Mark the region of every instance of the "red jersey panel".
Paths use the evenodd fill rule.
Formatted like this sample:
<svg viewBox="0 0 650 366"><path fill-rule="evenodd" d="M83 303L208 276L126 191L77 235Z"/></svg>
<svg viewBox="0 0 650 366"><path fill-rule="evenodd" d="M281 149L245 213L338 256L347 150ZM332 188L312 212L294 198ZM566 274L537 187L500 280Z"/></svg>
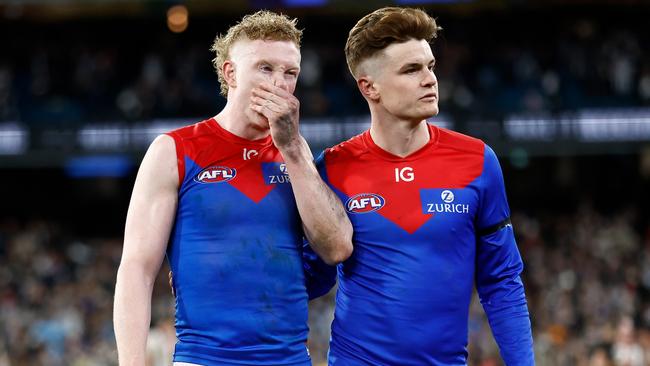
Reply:
<svg viewBox="0 0 650 366"><path fill-rule="evenodd" d="M372 140L368 131L327 151L327 174L330 184L349 197L365 193L360 191L370 188L380 192L386 202L379 213L409 233L413 233L432 217L434 213L426 213L421 210L420 197L420 190L426 188L464 188L482 173L484 144L479 140L447 130L428 125L431 138L429 142L419 150L404 158L393 155L378 147Z"/></svg>

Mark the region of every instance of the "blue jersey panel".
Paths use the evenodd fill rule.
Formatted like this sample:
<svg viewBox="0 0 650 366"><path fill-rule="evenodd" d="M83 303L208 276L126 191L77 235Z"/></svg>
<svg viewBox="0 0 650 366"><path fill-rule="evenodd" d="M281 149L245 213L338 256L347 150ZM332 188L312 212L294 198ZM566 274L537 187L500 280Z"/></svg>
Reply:
<svg viewBox="0 0 650 366"><path fill-rule="evenodd" d="M319 172L345 205L354 229L352 257L337 267L339 282L328 364L347 366L374 365L467 365L468 321L469 307L475 282L506 365L534 365L530 325L523 287L519 276L523 267L514 239L500 167L492 150L478 140L430 126L431 141L423 148L405 158L394 156L376 146L367 132L326 151L318 160Z"/></svg>
<svg viewBox="0 0 650 366"><path fill-rule="evenodd" d="M176 325L178 341L174 360L209 365L311 365L306 348L307 328L307 295L302 260L302 231L290 184L280 162L246 163L252 165L215 164L208 169L185 156L185 176L180 188L177 214L167 254L173 274L176 297ZM243 171L256 166L256 171L247 176L261 176L260 185L274 185L257 203L232 183L243 177ZM249 184L243 188L250 190L256 187Z"/></svg>

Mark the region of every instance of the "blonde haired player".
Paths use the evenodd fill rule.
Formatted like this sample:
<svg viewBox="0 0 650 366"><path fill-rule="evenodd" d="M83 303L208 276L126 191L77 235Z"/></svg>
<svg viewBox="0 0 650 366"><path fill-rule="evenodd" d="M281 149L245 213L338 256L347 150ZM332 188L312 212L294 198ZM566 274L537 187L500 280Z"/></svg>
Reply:
<svg viewBox="0 0 650 366"><path fill-rule="evenodd" d="M313 249L326 262L332 264L345 260L351 254L351 226L340 203L318 175L308 146L298 131L298 102L293 94L300 69L300 32L295 20L265 10L245 17L214 43L215 65L228 104L216 117L170 132L157 138L146 153L135 183L126 223L123 254L117 277L114 311L114 320L120 365L144 365L145 346L150 320L152 285L166 252L173 275L173 287L176 297L176 332L178 340L173 361L178 365L311 365L305 345L307 337L307 288L303 267L303 230Z"/></svg>

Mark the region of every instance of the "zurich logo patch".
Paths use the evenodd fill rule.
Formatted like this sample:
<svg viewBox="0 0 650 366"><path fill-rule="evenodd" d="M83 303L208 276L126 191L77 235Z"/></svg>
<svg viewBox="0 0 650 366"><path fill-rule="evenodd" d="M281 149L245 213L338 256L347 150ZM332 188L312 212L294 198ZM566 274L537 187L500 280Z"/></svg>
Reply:
<svg viewBox="0 0 650 366"><path fill-rule="evenodd" d="M445 190L441 192L441 199L446 203L452 203L454 200L454 195L452 191L448 190Z"/></svg>
<svg viewBox="0 0 650 366"><path fill-rule="evenodd" d="M382 208L385 203L385 199L381 196L377 194L371 193L362 193L353 196L347 200L345 205L348 212L353 213L367 213L376 211Z"/></svg>
<svg viewBox="0 0 650 366"><path fill-rule="evenodd" d="M423 214L470 214L470 203L473 202L471 192L465 189L452 189L421 189L420 192Z"/></svg>
<svg viewBox="0 0 650 366"><path fill-rule="evenodd" d="M232 180L236 175L236 169L222 166L211 166L200 171L193 180L199 183L217 183L226 182Z"/></svg>
<svg viewBox="0 0 650 366"><path fill-rule="evenodd" d="M285 163L277 162L269 162L267 163L262 163L262 170L265 180L266 185L281 184L286 183L290 183L290 177L288 174L287 168Z"/></svg>

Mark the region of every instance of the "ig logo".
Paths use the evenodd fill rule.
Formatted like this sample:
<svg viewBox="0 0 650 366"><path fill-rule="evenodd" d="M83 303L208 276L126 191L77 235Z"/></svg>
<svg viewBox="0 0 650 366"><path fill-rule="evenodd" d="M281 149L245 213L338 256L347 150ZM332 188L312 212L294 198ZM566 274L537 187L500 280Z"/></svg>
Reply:
<svg viewBox="0 0 650 366"><path fill-rule="evenodd" d="M253 149L249 150L246 148L244 148L243 151L243 160L249 160L253 157L259 155L259 153L255 150Z"/></svg>

